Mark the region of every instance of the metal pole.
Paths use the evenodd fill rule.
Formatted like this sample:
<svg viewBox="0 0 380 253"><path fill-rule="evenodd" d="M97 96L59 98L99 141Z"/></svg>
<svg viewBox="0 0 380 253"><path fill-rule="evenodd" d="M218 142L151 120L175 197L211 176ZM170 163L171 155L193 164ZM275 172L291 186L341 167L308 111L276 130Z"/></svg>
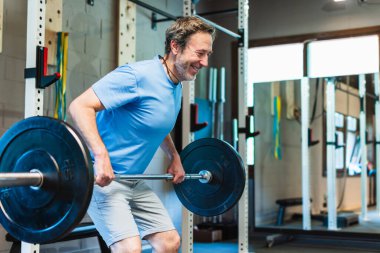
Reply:
<svg viewBox="0 0 380 253"><path fill-rule="evenodd" d="M335 78L327 78L326 99L326 144L327 184L327 198L328 220L328 230L337 230L337 221L336 198L336 178L335 155L336 144L335 131Z"/></svg>
<svg viewBox="0 0 380 253"><path fill-rule="evenodd" d="M365 107L366 99L365 95L366 91L365 83L366 85L365 74L360 74L359 77L359 85L360 107L360 136L361 158L361 211L361 215L363 220L367 220L367 157L366 136L366 116Z"/></svg>
<svg viewBox="0 0 380 253"><path fill-rule="evenodd" d="M172 15L171 14L161 10L157 8L147 4L141 1L137 0L129 0L129 1L134 3L138 5L154 12L159 14L172 20L176 20L177 18L176 16Z"/></svg>
<svg viewBox="0 0 380 253"><path fill-rule="evenodd" d="M28 6L27 13L27 23L26 58L26 68L36 68L36 46L44 46L45 20L45 10L46 6L44 1L35 1L27 1ZM25 108L24 112L25 118L37 115L43 115L43 89L36 89L36 82L35 78L26 78L25 81Z"/></svg>
<svg viewBox="0 0 380 253"><path fill-rule="evenodd" d="M117 53L118 66L125 64L131 63L136 61L136 5L131 2L127 0L119 0L118 31L118 55Z"/></svg>
<svg viewBox="0 0 380 253"><path fill-rule="evenodd" d="M215 78L217 77L217 73L215 73L216 69L212 68L210 68L209 71L209 92L208 96L211 108L211 120L210 124L211 130L211 137L214 138L215 136L215 113L216 93L216 82Z"/></svg>
<svg viewBox="0 0 380 253"><path fill-rule="evenodd" d="M238 108L238 127L247 127L245 124L245 118L248 114L247 101L248 73L248 41L249 35L248 22L249 0L239 0L238 23L238 30L242 31L242 39L238 49L238 61L237 65L239 70L238 81L238 95L239 99ZM239 200L238 217L238 253L245 253L249 252L249 203L248 198L249 194L248 187L248 177L246 177L245 188L243 194ZM238 149L243 159L246 173L248 176L248 169L247 162L248 158L247 151L247 143L246 136L242 135L239 135Z"/></svg>
<svg viewBox="0 0 380 253"><path fill-rule="evenodd" d="M140 6L159 14L169 19L170 20L175 20L180 17L177 17L159 9L152 6L141 1L137 0L128 0ZM213 26L220 31L237 39L240 39L241 37L242 36L229 30L211 21L200 16L195 14L195 15L192 16L195 16L207 23ZM163 20L156 20L156 22L159 21L168 21L165 19Z"/></svg>
<svg viewBox="0 0 380 253"><path fill-rule="evenodd" d="M301 106L302 110L301 119L302 124L301 128L302 136L301 141L302 139L301 149L302 159L301 163L302 167L302 196L303 230L311 230L311 218L310 209L311 211L310 202L310 167L309 158L310 160L308 141L309 117L309 103L310 89L309 78L305 77L301 79Z"/></svg>
<svg viewBox="0 0 380 253"><path fill-rule="evenodd" d="M171 180L173 179L173 175L169 174L140 174L132 175L134 174L127 175L129 174L125 174L121 175L116 175L115 181L116 180L136 180L140 179L147 180ZM209 171L205 170L203 170L198 173L200 174L185 174L185 180L194 180L198 179L202 182L207 183L211 180L212 175Z"/></svg>
<svg viewBox="0 0 380 253"><path fill-rule="evenodd" d="M189 123L190 115L190 105L195 102L195 88L194 81L183 82L183 87L182 114L182 120L181 124L182 134L182 148L183 148L194 140L194 133L190 131L190 121ZM193 242L194 214L185 208L183 206L182 211L182 223L181 225L182 235L181 252L193 252ZM183 0L183 16L187 17L191 16L193 9L192 1Z"/></svg>
<svg viewBox="0 0 380 253"><path fill-rule="evenodd" d="M225 93L225 69L223 66L220 70L220 80L218 105L218 116L217 138L221 139L222 141L224 138L224 113Z"/></svg>
<svg viewBox="0 0 380 253"><path fill-rule="evenodd" d="M376 152L376 168L380 168L380 102L379 98L380 92L380 86L379 73L375 73L374 76L374 88L376 97L375 108L375 120L376 146L375 145ZM380 217L380 173L376 173L376 203L377 215L379 215Z"/></svg>
<svg viewBox="0 0 380 253"><path fill-rule="evenodd" d="M202 13L198 13L197 15L202 16L216 15L221 14L228 14L235 13L239 10L235 8L232 9L229 9L217 11L206 12ZM165 18L161 19L156 19L155 22L157 23L161 22L172 21L173 19L168 18ZM177 18L181 18L181 16L177 16Z"/></svg>
<svg viewBox="0 0 380 253"><path fill-rule="evenodd" d="M130 174L132 175L116 175L116 180L136 180L140 179L147 180L171 180L173 179L173 175L169 174L148 174L134 175ZM200 175L198 174L192 174L190 175L185 175L185 179L200 179L204 178Z"/></svg>
<svg viewBox="0 0 380 253"><path fill-rule="evenodd" d="M31 1L27 1L27 23L26 46L26 68L36 68L36 46L44 46L45 40L45 18L46 6L45 1L29 0ZM27 78L25 81L25 95L24 116L25 118L37 115L43 115L44 97L43 89L36 89L36 78ZM39 244L33 244L22 242L21 245L21 253L40 253L40 248Z"/></svg>
<svg viewBox="0 0 380 253"><path fill-rule="evenodd" d="M37 187L43 185L43 174L36 170L37 171L14 173L0 173L0 187L30 186L35 186ZM136 180L140 179L145 180L172 180L174 175L168 174L138 174L124 175L126 174L120 175L120 174L115 176L115 181L122 180ZM197 174L185 174L185 180L198 180L202 183L209 183L212 178L212 173L206 170L202 170Z"/></svg>
<svg viewBox="0 0 380 253"><path fill-rule="evenodd" d="M41 173L37 172L28 172L24 173L0 173L0 187L24 186L39 186L42 184L43 180L43 176Z"/></svg>
<svg viewBox="0 0 380 253"><path fill-rule="evenodd" d="M238 151L238 120L236 119L232 119L232 145L234 148L234 149Z"/></svg>
<svg viewBox="0 0 380 253"><path fill-rule="evenodd" d="M211 127L212 127L212 132L211 137L213 138L217 137L216 128L217 124L216 115L216 106L217 100L216 96L217 92L217 76L218 70L217 68L213 68L213 73L212 71L213 76L212 83L212 97L211 101L212 105L212 121L213 123Z"/></svg>
<svg viewBox="0 0 380 253"><path fill-rule="evenodd" d="M241 37L242 36L229 30L213 22L198 15L193 15L196 17L213 26L220 31L237 39L240 39Z"/></svg>

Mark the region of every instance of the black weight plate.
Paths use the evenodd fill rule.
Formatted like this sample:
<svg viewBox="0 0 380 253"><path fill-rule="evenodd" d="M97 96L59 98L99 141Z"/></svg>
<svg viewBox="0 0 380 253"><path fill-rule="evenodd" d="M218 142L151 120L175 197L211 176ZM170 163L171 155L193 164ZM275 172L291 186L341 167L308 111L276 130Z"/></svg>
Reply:
<svg viewBox="0 0 380 253"><path fill-rule="evenodd" d="M29 172L33 170L38 170L44 174L44 180L41 187L20 186L0 188L0 221L4 228L13 236L21 241L41 244L56 241L71 231L81 221L87 210L92 193L94 181L92 165L88 150L79 135L68 124L52 118L36 116L25 119L13 125L0 139L0 173L15 172Z"/></svg>
<svg viewBox="0 0 380 253"><path fill-rule="evenodd" d="M185 170L186 174L197 174L202 170L208 170L212 175L212 180L208 183L202 183L198 180L186 180L179 184L175 184L174 188L180 201L187 209L196 214L203 216L215 216L224 213L235 205L240 198L244 190L245 184L245 169L241 158L232 146L221 140L210 138L203 138L195 141L189 144L180 154L183 166Z"/></svg>

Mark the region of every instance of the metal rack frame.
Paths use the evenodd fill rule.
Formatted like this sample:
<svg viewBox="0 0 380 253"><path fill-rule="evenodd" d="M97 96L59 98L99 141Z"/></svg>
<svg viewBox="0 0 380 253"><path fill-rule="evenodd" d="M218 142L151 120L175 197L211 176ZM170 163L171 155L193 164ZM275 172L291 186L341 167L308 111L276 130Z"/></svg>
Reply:
<svg viewBox="0 0 380 253"><path fill-rule="evenodd" d="M239 113L239 126L244 127L245 123L245 117L247 113L246 98L247 82L248 42L248 0L239 0L238 13L238 27L239 35L198 15L202 19L214 26L219 30L235 38L239 39L238 58L238 74L239 96L245 98L238 103ZM130 2L140 5L143 3L137 0L119 0L119 50L118 65L134 61L136 46L135 35L131 36L124 36L128 33L136 34L136 27L135 5ZM27 47L26 68L35 68L36 60L35 50L36 46L44 46L45 28L45 1L32 0L28 1L27 32ZM28 117L43 114L43 89L36 89L34 78L28 78L25 82L25 117ZM184 85L183 94L183 108L182 113L183 121L182 125L183 129L182 144L185 146L193 141L194 137L190 130L190 104L194 103L194 82L189 82ZM248 252L248 179L247 177L246 188L239 203L239 252ZM182 252L193 252L193 214L183 208L182 213ZM183 0L183 16L188 16L195 15L194 10L194 6L190 0ZM39 244L29 244L22 242L22 253L35 253L39 252ZM246 141L245 136L239 135L239 151L244 159L244 164L246 165ZM178 18L157 9L154 11L169 18ZM121 45L129 45L128 51ZM247 176L248 174L247 165L245 166Z"/></svg>

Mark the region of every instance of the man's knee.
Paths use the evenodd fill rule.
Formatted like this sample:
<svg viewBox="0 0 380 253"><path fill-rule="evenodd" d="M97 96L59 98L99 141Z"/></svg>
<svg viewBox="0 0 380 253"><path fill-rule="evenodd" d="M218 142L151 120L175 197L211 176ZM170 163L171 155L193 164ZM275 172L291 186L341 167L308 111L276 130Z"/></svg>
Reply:
<svg viewBox="0 0 380 253"><path fill-rule="evenodd" d="M181 241L180 237L178 233L176 233L172 236L171 236L169 240L167 240L167 245L169 250L174 251L178 251L180 247Z"/></svg>
<svg viewBox="0 0 380 253"><path fill-rule="evenodd" d="M179 236L177 237L167 238L155 247L156 252L166 252L164 253L171 252L178 252L178 251L180 247L180 240Z"/></svg>
<svg viewBox="0 0 380 253"><path fill-rule="evenodd" d="M141 244L141 240L138 238L128 238L124 239L111 245L110 248L112 253L141 253L142 249Z"/></svg>
<svg viewBox="0 0 380 253"><path fill-rule="evenodd" d="M150 242L156 252L162 252L166 253L170 252L178 252L178 251L180 247L181 241L179 234L174 230L172 231L171 231L155 234L147 238Z"/></svg>

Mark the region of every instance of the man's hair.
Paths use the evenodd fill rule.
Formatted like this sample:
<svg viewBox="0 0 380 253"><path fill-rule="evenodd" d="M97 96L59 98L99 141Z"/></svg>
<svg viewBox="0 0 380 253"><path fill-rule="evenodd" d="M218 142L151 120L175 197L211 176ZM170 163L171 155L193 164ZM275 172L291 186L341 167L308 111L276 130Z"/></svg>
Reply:
<svg viewBox="0 0 380 253"><path fill-rule="evenodd" d="M166 30L165 51L166 54L170 53L171 50L170 43L172 40L176 42L183 51L190 37L190 36L198 32L209 33L212 37L213 40L215 36L215 28L212 26L206 23L202 20L196 17L184 17L178 19Z"/></svg>

